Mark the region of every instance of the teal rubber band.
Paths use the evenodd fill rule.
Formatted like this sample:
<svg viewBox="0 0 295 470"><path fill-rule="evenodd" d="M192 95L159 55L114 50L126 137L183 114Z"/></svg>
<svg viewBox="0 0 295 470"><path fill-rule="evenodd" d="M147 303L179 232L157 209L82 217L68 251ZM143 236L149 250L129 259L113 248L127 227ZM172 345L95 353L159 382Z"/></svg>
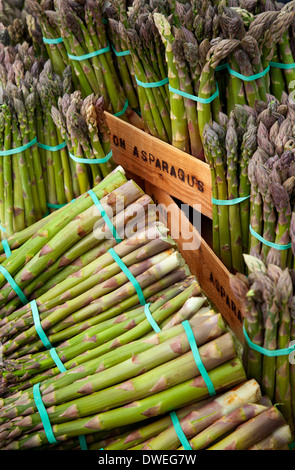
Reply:
<svg viewBox="0 0 295 470"><path fill-rule="evenodd" d="M47 203L47 207L54 209L58 209L62 207L63 207L69 203L61 204L57 204Z"/></svg>
<svg viewBox="0 0 295 470"><path fill-rule="evenodd" d="M290 450L293 450L295 447L295 442L293 442L288 445L288 446Z"/></svg>
<svg viewBox="0 0 295 470"><path fill-rule="evenodd" d="M102 164L108 162L112 156L112 149L104 158L96 159L90 159L80 158L75 156L69 152L69 154L70 158L76 162L80 163L89 164Z"/></svg>
<svg viewBox="0 0 295 470"><path fill-rule="evenodd" d="M20 147L13 149L8 150L0 151L0 156L7 156L15 154L20 153L26 150L37 143L37 139L36 136L33 140L26 144Z"/></svg>
<svg viewBox="0 0 295 470"><path fill-rule="evenodd" d="M0 230L5 233L6 233L6 229L0 224Z"/></svg>
<svg viewBox="0 0 295 470"><path fill-rule="evenodd" d="M119 57L126 56L131 54L129 50L121 51L117 52L112 43L111 45L112 49L116 56Z"/></svg>
<svg viewBox="0 0 295 470"><path fill-rule="evenodd" d="M158 333L162 330L160 328L154 319L151 313L149 308L150 304L150 303L146 304L145 303L144 310L145 315L153 329L156 333Z"/></svg>
<svg viewBox="0 0 295 470"><path fill-rule="evenodd" d="M25 295L8 271L0 263L0 271L3 275L12 288L16 293L24 305L29 303L29 302Z"/></svg>
<svg viewBox="0 0 295 470"><path fill-rule="evenodd" d="M184 433L180 424L179 420L175 411L174 411L170 413L171 420L179 440L181 444L184 448L184 450L192 450L192 449L187 438Z"/></svg>
<svg viewBox="0 0 295 470"><path fill-rule="evenodd" d="M169 83L169 79L168 77L160 81L149 83L140 81L135 75L135 78L138 85L144 88L153 88L162 86Z"/></svg>
<svg viewBox="0 0 295 470"><path fill-rule="evenodd" d="M215 71L220 71L226 69L227 69L227 63L219 65L215 68Z"/></svg>
<svg viewBox="0 0 295 470"><path fill-rule="evenodd" d="M251 197L250 196L249 194L249 196L241 197L233 199L227 200L221 200L213 198L211 199L212 203L212 204L216 205L227 206L237 204L246 200Z"/></svg>
<svg viewBox="0 0 295 470"><path fill-rule="evenodd" d="M216 99L219 94L219 90L217 82L216 83L216 90L214 94L209 98L203 98L193 95L190 94L174 88L169 84L169 90L174 93L184 97L191 100L199 102L204 104L208 104L212 102L215 98Z"/></svg>
<svg viewBox="0 0 295 470"><path fill-rule="evenodd" d="M288 355L294 351L295 349L295 343L294 345L287 348L274 350L269 350L262 347L252 342L249 337L244 326L243 325L243 330L244 336L248 344L251 348L252 349L260 353L269 357L274 357Z"/></svg>
<svg viewBox="0 0 295 470"><path fill-rule="evenodd" d="M270 69L270 65L267 66L263 71L256 74L254 74L250 76L246 76L240 73L233 70L229 65L230 64L222 64L227 66L223 68L226 68L229 72L230 74L244 81L253 81L260 78L264 77L269 71Z"/></svg>
<svg viewBox="0 0 295 470"><path fill-rule="evenodd" d="M88 448L85 435L81 435L83 436L79 436L79 439L81 450L88 450Z"/></svg>
<svg viewBox="0 0 295 470"><path fill-rule="evenodd" d="M47 44L56 44L61 43L63 42L63 38L62 37L51 39L43 37L42 38L44 43Z"/></svg>
<svg viewBox="0 0 295 470"><path fill-rule="evenodd" d="M51 356L55 363L61 373L66 372L67 370L62 362L59 357L57 353L55 348L53 346L49 351Z"/></svg>
<svg viewBox="0 0 295 470"><path fill-rule="evenodd" d="M37 146L40 148L54 152L59 150L67 146L66 142L64 142L56 146L51 146L37 142Z"/></svg>
<svg viewBox="0 0 295 470"><path fill-rule="evenodd" d="M135 288L137 294L141 305L146 305L146 302L140 285L136 278L134 277L128 268L117 254L113 248L110 248L108 251L111 255L120 268L127 277L131 283L132 283Z"/></svg>
<svg viewBox="0 0 295 470"><path fill-rule="evenodd" d="M35 300L34 300L30 302L30 305L33 317L35 328L37 333L39 337L46 349L51 349L52 345L49 340L42 327L41 323L37 304Z"/></svg>
<svg viewBox="0 0 295 470"><path fill-rule="evenodd" d="M89 190L88 193L91 197L94 203L98 209L101 215L104 219L110 230L117 243L119 243L122 241L111 221L105 211L105 210L93 190Z"/></svg>
<svg viewBox="0 0 295 470"><path fill-rule="evenodd" d="M3 238L2 243L4 250L5 254L7 258L11 256L11 252L10 247L7 240Z"/></svg>
<svg viewBox="0 0 295 470"><path fill-rule="evenodd" d="M251 225L249 225L249 229L251 234L262 243L272 248L283 251L288 249L291 248L292 244L290 243L286 245L280 245L276 243L272 242L269 241L265 239L252 228Z"/></svg>
<svg viewBox="0 0 295 470"><path fill-rule="evenodd" d="M212 396L216 395L216 391L207 371L204 366L201 358L195 338L192 330L188 320L186 320L182 322L183 326L189 342L191 350L193 354L196 364L201 375L204 380L207 387L210 395Z"/></svg>
<svg viewBox="0 0 295 470"><path fill-rule="evenodd" d="M110 45L108 42L108 46L99 50L88 53L84 55L78 56L72 55L68 53L67 55L71 60L80 61L100 55L110 51Z"/></svg>
<svg viewBox="0 0 295 470"><path fill-rule="evenodd" d="M44 405L42 399L40 391L40 383L38 383L33 386L33 395L37 409L40 415L41 419L47 439L50 444L56 444L57 442L54 435L48 414Z"/></svg>
<svg viewBox="0 0 295 470"><path fill-rule="evenodd" d="M114 116L118 117L122 115L126 112L127 109L129 104L128 99L126 99L126 101L122 110L114 114Z"/></svg>
<svg viewBox="0 0 295 470"><path fill-rule="evenodd" d="M290 69L294 69L295 67L295 63L287 64L282 63L270 62L270 66L274 68L286 69L286 70Z"/></svg>
<svg viewBox="0 0 295 470"><path fill-rule="evenodd" d="M253 81L255 80L263 77L269 72L271 63L261 72L254 74L250 76L246 76L240 73L235 71L230 67L228 63L224 64L222 64L216 67L215 71L220 71L226 69L227 69L230 74L244 81Z"/></svg>

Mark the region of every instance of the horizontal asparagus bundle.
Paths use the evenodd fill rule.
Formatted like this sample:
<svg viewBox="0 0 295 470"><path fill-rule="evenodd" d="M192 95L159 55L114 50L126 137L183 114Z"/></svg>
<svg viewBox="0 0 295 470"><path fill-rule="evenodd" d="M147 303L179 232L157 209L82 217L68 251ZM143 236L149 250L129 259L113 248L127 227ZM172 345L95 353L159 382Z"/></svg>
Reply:
<svg viewBox="0 0 295 470"><path fill-rule="evenodd" d="M244 306L244 321L245 335L244 362L248 378L254 378L261 384L263 393L267 394L269 398L275 402L282 413L293 432L294 428L294 402L295 390L293 356L292 351L288 349L294 339L294 278L291 270L287 268L283 269L273 263L266 264L257 258L250 255L244 255L249 272L248 278L237 274L231 281L231 286L234 294L239 296ZM283 351L277 355L277 350L285 350L285 355Z"/></svg>
<svg viewBox="0 0 295 470"><path fill-rule="evenodd" d="M208 391L195 363L186 335L181 324L176 323L154 335L147 321L141 327L141 335L134 336L131 329L117 339L93 360L84 360L83 367L74 365L69 372L57 375L53 378L45 376L40 386L43 402L47 409L58 442L70 439L81 434L90 434L104 430L108 431L121 426L127 426L202 399L208 396ZM235 356L235 347L230 334L226 330L220 315L209 311L196 316L192 312L198 310L200 303L188 312L188 303L196 303L196 282L172 298L173 287L164 295L159 297L154 303L162 306L152 314L161 327L164 318L183 318L192 316L190 323L195 336L203 363L208 371L217 392L244 381L245 377L240 361ZM42 423L34 403L31 387L3 398L1 410L1 445L8 449L17 448L34 447L46 444L47 438L42 430ZM128 406L136 399L136 407ZM108 336L108 328L102 333ZM99 423L102 418L104 423L102 427ZM115 350L120 347L119 353Z"/></svg>

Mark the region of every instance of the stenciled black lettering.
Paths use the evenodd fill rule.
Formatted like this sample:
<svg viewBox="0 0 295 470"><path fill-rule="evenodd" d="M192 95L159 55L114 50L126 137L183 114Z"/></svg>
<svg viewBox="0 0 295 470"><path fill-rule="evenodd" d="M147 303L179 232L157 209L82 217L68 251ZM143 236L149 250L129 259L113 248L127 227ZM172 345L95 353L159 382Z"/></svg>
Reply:
<svg viewBox="0 0 295 470"><path fill-rule="evenodd" d="M146 151L142 150L141 152L142 160L146 162L148 160Z"/></svg>
<svg viewBox="0 0 295 470"><path fill-rule="evenodd" d="M117 136L115 135L113 135L113 141L116 146L119 146L119 140Z"/></svg>
<svg viewBox="0 0 295 470"><path fill-rule="evenodd" d="M202 181L198 180L198 189L200 192L204 192L204 183Z"/></svg>
<svg viewBox="0 0 295 470"><path fill-rule="evenodd" d="M161 163L159 159L157 158L155 166L157 166L155 167L161 170Z"/></svg>
<svg viewBox="0 0 295 470"><path fill-rule="evenodd" d="M187 181L190 187L193 187L194 185L193 176L191 182L190 181L190 175L187 175Z"/></svg>
<svg viewBox="0 0 295 470"><path fill-rule="evenodd" d="M162 170L167 172L168 174L169 170L168 164L167 162L163 160L162 163Z"/></svg>
<svg viewBox="0 0 295 470"><path fill-rule="evenodd" d="M155 159L154 155L150 153L149 154L149 162L150 164L154 163Z"/></svg>
<svg viewBox="0 0 295 470"><path fill-rule="evenodd" d="M226 294L225 290L221 285L220 289L221 297L223 298Z"/></svg>
<svg viewBox="0 0 295 470"><path fill-rule="evenodd" d="M176 170L175 169L173 165L170 170L170 175L176 178L177 178Z"/></svg>
<svg viewBox="0 0 295 470"><path fill-rule="evenodd" d="M133 150L133 156L139 157L138 149L136 145Z"/></svg>
<svg viewBox="0 0 295 470"><path fill-rule="evenodd" d="M182 169L178 169L178 178L183 182L185 182L185 174L183 170Z"/></svg>
<svg viewBox="0 0 295 470"><path fill-rule="evenodd" d="M126 149L125 144L125 139L120 138L120 148L121 148L125 150Z"/></svg>

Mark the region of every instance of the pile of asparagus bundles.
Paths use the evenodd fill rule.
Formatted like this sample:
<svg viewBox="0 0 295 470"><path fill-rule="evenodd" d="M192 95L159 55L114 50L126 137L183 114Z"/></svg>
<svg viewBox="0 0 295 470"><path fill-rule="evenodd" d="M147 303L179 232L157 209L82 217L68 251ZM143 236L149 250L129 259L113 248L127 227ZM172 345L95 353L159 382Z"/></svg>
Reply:
<svg viewBox="0 0 295 470"><path fill-rule="evenodd" d="M280 102L273 97L269 97L268 103L258 102L255 108L257 127L257 150L249 161L248 174L251 187L250 233L248 253L259 258L267 264L274 264L283 269L287 267L293 268L294 259L291 247L291 242L294 235L291 222L294 209L295 158L293 153L294 143L294 105L285 91Z"/></svg>
<svg viewBox="0 0 295 470"><path fill-rule="evenodd" d="M190 347L190 342L182 323L187 320L199 346L199 354L216 393L229 389L245 380L245 372L236 352L235 343L220 314L211 309L196 280L190 273L173 240L168 236L166 226L157 219L156 209L149 197L117 168L93 189L65 207L51 214L47 223L40 227L33 237L23 236L22 242L1 265L1 340L4 359L1 386L1 447L8 449L36 448L48 444L40 415L34 403L34 386L39 386L57 441L67 444L73 437L104 431L110 432L121 426L127 426L209 397L209 391L196 363ZM32 314L36 306L42 327L51 346L47 351ZM147 306L140 301L136 282L140 288L155 323L159 329L157 333L145 312ZM132 282L115 257L120 258L136 281ZM116 232L112 230L105 216L111 210L110 221ZM101 214L95 207L99 201L104 210ZM52 347L59 358L60 364L52 357ZM137 407L128 406L135 400Z"/></svg>
<svg viewBox="0 0 295 470"><path fill-rule="evenodd" d="M79 91L72 93L73 89L71 67L67 66L61 76L53 72L51 60L35 59L33 48L25 43L14 48L3 46L0 52L2 60L0 77L1 87L1 138L0 207L0 222L5 231L4 235L8 237L41 219L49 210L58 208L82 194L103 179L112 169L110 138L104 115L104 98L93 94L83 100ZM15 154L10 153L15 148ZM23 148L23 152L18 151Z"/></svg>
<svg viewBox="0 0 295 470"><path fill-rule="evenodd" d="M83 99L93 93L104 98L106 110L119 115L124 120L141 127L141 119L135 111L133 111L128 101L117 70L115 66L114 56L107 36L102 9L103 5L102 1L87 0L76 2L67 0L47 1L40 5L34 0L27 0L27 8L39 20L45 39L60 39L57 50L53 49L57 44L48 44L48 52L54 62L53 52L58 56L61 70L65 64L71 64L76 89L80 89Z"/></svg>
<svg viewBox="0 0 295 470"><path fill-rule="evenodd" d="M254 378L261 384L263 393L276 403L294 433L295 413L294 349L292 345L295 339L294 318L294 279L293 270L283 269L274 264L264 263L256 257L245 255L245 259L249 274L248 278L238 274L231 279L231 286L234 294L242 300L244 305L244 323L245 335L244 362L248 378Z"/></svg>
<svg viewBox="0 0 295 470"><path fill-rule="evenodd" d="M109 437L89 445L89 450L97 450L101 448L107 450L184 450L288 450L288 445L292 440L290 428L285 422L279 411L274 407L266 396L262 396L259 384L253 379L239 385L233 389L217 396L182 408L176 412L186 438L188 442L184 442L182 446L169 415L128 432Z"/></svg>

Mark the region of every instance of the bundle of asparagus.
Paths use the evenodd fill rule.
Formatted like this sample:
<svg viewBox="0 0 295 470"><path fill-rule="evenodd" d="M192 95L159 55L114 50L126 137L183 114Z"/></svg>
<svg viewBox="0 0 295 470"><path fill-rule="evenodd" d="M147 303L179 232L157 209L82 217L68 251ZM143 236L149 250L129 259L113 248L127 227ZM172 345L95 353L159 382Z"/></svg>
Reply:
<svg viewBox="0 0 295 470"><path fill-rule="evenodd" d="M1 52L3 59L1 71L1 176L1 206L0 219L5 231L5 236L9 236L42 218L48 211L48 204L64 204L72 199L75 195L67 178L67 168L69 164L69 158L61 136L54 124L50 115L52 104L56 104L59 96L70 90L70 68L65 69L63 78L52 73L51 62L34 58L34 53L27 43L13 48L3 48Z"/></svg>
<svg viewBox="0 0 295 470"><path fill-rule="evenodd" d="M239 385L233 389L208 400L182 408L177 413L183 431L188 441L179 448L180 440L171 422L171 418L167 416L130 432L126 432L118 436L112 436L99 442L90 445L89 449L99 449L98 444L106 450L118 450L122 449L137 450L181 450L186 449L199 450L203 449L212 450L248 450L255 445L264 450L287 449L292 438L289 426L285 422L279 411L273 406L267 397L262 397L259 384L253 379Z"/></svg>
<svg viewBox="0 0 295 470"><path fill-rule="evenodd" d="M111 348L105 347L105 354L101 353L94 361L84 361L84 367L75 367L51 379L45 377L40 386L43 402L47 409L56 439L62 442L82 434L90 434L104 430L108 431L121 426L127 426L203 399L209 396L206 384L201 376L192 354L188 340L181 324L165 328L159 334L151 334L151 328L146 320L144 329L134 342L130 331L119 337ZM198 345L202 361L207 370L217 393L245 381L245 374L240 361L236 356L234 344L230 334L226 332L220 315L208 312L192 317L190 323ZM19 449L27 447L37 447L46 443L47 439L43 430L36 432L36 425L42 430L42 422L35 406L31 387L3 399L3 406L1 410L1 444L7 449ZM191 296L196 287L194 282L190 287L163 305L163 299L159 298L155 303L162 305L153 315L160 325L165 317L173 320L178 316L184 318L184 310L188 310L186 299L192 301L197 298ZM120 351L115 353L107 350L120 346ZM101 334L108 336L108 329ZM137 406L130 406L135 400ZM130 338L124 341L124 335Z"/></svg>
<svg viewBox="0 0 295 470"><path fill-rule="evenodd" d="M219 114L219 124L214 121L212 125L206 124L204 129L203 138L205 157L210 166L212 185L213 207L213 249L228 269L244 273L243 253L248 252L249 237L250 205L249 201L250 191L250 185L248 177L248 164L257 148L257 125L254 110L247 106L237 105L231 113L229 117L222 113Z"/></svg>
<svg viewBox="0 0 295 470"><path fill-rule="evenodd" d="M41 418L34 403L33 386L38 383L58 441L66 441L82 434L92 434L102 430L95 422L104 416L104 430L111 431L115 428L132 424L209 397L209 391L196 363L181 322L188 319L198 345L201 359L217 392L227 389L245 380L244 370L236 352L235 343L221 316L212 310L195 279L190 273L163 224L157 221L156 209L151 200L133 181L127 181L120 169L116 169L92 190L107 212L112 208L111 222L116 229L116 239L106 220L93 207L94 197L87 193L50 216L49 222L12 253L2 265L25 295L30 303L16 310L19 301L11 285L2 278L1 340L4 360L1 389L1 447L8 448L38 447L47 444L47 438L42 428ZM110 251L112 247L136 280L149 304L149 310L160 331L155 333L142 305L135 282L131 282ZM36 303L42 328L66 370L61 375L60 367L38 336L38 330L32 316L32 298ZM72 409L72 400L79 411L69 414L65 409ZM129 406L135 399L137 407Z"/></svg>
<svg viewBox="0 0 295 470"><path fill-rule="evenodd" d="M82 194L97 184L112 170L111 152L110 133L104 115L104 98L96 96L93 93L83 100L80 91L76 91L71 94L66 93L58 99L57 107L52 106L50 112L54 123L59 130L62 137L63 141L67 142L67 146L71 160L69 166L67 174L67 188L71 194L79 195Z"/></svg>
<svg viewBox="0 0 295 470"><path fill-rule="evenodd" d="M109 21L110 25L111 37L114 37L115 44L120 43L124 45L125 49L129 51L132 59L137 89L140 110L146 131L164 141L171 143L172 139L169 98L169 93L167 85L167 68L165 58L165 53L161 39L153 20L152 14L154 10L152 2L134 2L129 11L126 8L126 2L122 0L111 1L112 8L117 14L117 18L113 15ZM157 7L162 9L166 7L164 2L158 2Z"/></svg>
<svg viewBox="0 0 295 470"><path fill-rule="evenodd" d="M53 65L53 69L55 73L62 75L66 66L69 64L65 46L60 36L60 20L58 14L54 8L54 0L48 0L40 2L36 1L26 0L25 5L32 19L31 24L31 34L33 37L36 33L36 29L40 29L41 33L41 40L44 45L45 50ZM76 88L79 84L79 82L76 78L75 74L73 73L72 78Z"/></svg>
<svg viewBox="0 0 295 470"><path fill-rule="evenodd" d="M295 423L294 406L295 389L294 382L294 367L292 359L291 350L289 352L290 341L294 341L294 278L292 273L288 268L282 269L274 264L265 264L257 258L249 255L244 255L249 272L248 278L238 274L231 279L231 286L234 294L242 300L244 305L244 319L245 337L244 360L248 378L254 378L261 384L263 392L267 394L270 399L275 401L293 432Z"/></svg>
<svg viewBox="0 0 295 470"><path fill-rule="evenodd" d="M267 264L275 264L283 269L287 267L293 267L293 259L292 250L288 248L291 241L290 226L292 213L294 209L293 197L294 191L294 158L293 147L294 135L293 131L294 121L294 105L284 91L280 102L273 97L269 97L268 103L258 102L255 110L257 115L256 120L258 124L257 139L258 148L249 163L248 174L251 185L251 200L249 252L250 254L258 257Z"/></svg>

